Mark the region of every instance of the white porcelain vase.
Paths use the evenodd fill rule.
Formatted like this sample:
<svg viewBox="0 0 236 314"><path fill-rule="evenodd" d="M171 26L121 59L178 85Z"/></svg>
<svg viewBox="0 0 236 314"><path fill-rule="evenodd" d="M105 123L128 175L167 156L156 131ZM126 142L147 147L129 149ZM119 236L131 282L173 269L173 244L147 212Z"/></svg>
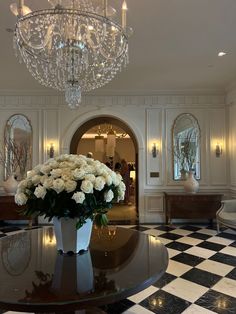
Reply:
<svg viewBox="0 0 236 314"><path fill-rule="evenodd" d="M91 235L93 223L91 219L87 219L85 224L80 228L76 230L76 225L77 219L63 218L57 219L59 218L54 217L53 220L54 227L56 240L57 250L66 253L78 253L87 250L90 242Z"/></svg>
<svg viewBox="0 0 236 314"><path fill-rule="evenodd" d="M10 195L14 195L16 192L18 184L18 181L16 180L14 175L10 175L7 180L3 182L3 187L6 194Z"/></svg>
<svg viewBox="0 0 236 314"><path fill-rule="evenodd" d="M197 180L196 180L194 176L194 172L193 171L189 171L187 177L187 178L184 182L184 188L186 193L197 193L199 189L199 184Z"/></svg>

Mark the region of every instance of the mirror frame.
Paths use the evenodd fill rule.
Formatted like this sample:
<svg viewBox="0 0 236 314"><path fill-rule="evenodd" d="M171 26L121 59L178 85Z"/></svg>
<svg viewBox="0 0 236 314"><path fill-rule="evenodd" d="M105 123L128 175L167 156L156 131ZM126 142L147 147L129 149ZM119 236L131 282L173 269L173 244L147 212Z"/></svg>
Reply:
<svg viewBox="0 0 236 314"><path fill-rule="evenodd" d="M174 120L171 132L172 138L172 166L173 180L176 181L186 180L186 179L185 175L189 170L186 170L185 174L182 177L181 175L177 176L175 175L176 169L176 159L179 160L179 155L175 152L176 142L175 130L177 125L179 121L185 117L187 117L189 121L190 120L193 127L196 131L195 132L195 139L194 143L196 144L196 151L194 165L195 163L195 168L194 170L195 174L195 178L200 181L201 175L201 170L200 172L201 164L201 155L200 138L201 132L199 124L197 119L193 114L189 113L181 113ZM191 139L192 138L192 133L190 133L188 140L192 142ZM183 137L184 140L187 137Z"/></svg>

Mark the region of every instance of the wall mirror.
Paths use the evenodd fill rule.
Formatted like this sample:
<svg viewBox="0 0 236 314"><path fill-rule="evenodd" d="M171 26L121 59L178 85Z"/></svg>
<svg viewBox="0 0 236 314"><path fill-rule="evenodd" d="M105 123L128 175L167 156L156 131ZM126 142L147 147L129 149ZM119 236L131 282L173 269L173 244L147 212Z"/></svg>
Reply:
<svg viewBox="0 0 236 314"><path fill-rule="evenodd" d="M29 120L25 115L17 114L10 117L6 123L4 133L4 149L5 179L9 176L13 174L20 180L25 176L26 172L32 168L32 127Z"/></svg>
<svg viewBox="0 0 236 314"><path fill-rule="evenodd" d="M173 176L174 180L186 180L186 175L189 171L193 171L196 179L200 179L200 130L199 125L197 119L193 115L188 113L185 113L180 115L175 119L172 130L172 135L173 169Z"/></svg>

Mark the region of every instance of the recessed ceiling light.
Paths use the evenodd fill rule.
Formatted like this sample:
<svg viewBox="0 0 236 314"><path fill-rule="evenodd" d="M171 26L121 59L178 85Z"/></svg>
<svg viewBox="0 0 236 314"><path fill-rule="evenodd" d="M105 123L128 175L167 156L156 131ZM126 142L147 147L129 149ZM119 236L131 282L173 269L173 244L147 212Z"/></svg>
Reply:
<svg viewBox="0 0 236 314"><path fill-rule="evenodd" d="M221 51L223 52L219 52L218 55L220 57L224 56L228 53Z"/></svg>

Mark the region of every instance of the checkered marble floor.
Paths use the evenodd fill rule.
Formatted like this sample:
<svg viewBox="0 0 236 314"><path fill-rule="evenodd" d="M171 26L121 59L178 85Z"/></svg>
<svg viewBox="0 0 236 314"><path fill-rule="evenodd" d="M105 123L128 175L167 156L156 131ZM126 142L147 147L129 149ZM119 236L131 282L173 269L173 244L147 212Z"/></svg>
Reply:
<svg viewBox="0 0 236 314"><path fill-rule="evenodd" d="M169 264L166 273L156 283L139 293L117 303L101 308L109 314L150 314L154 313L163 314L211 314L215 313L224 314L236 314L236 231L225 229L218 235L216 229L209 226L191 225L183 225L169 226L161 225L125 225L123 227L136 229L144 233L158 237L167 248L169 253ZM17 232L19 232L20 227L6 227L0 229L0 237ZM16 313L8 311L7 314L11 314Z"/></svg>

